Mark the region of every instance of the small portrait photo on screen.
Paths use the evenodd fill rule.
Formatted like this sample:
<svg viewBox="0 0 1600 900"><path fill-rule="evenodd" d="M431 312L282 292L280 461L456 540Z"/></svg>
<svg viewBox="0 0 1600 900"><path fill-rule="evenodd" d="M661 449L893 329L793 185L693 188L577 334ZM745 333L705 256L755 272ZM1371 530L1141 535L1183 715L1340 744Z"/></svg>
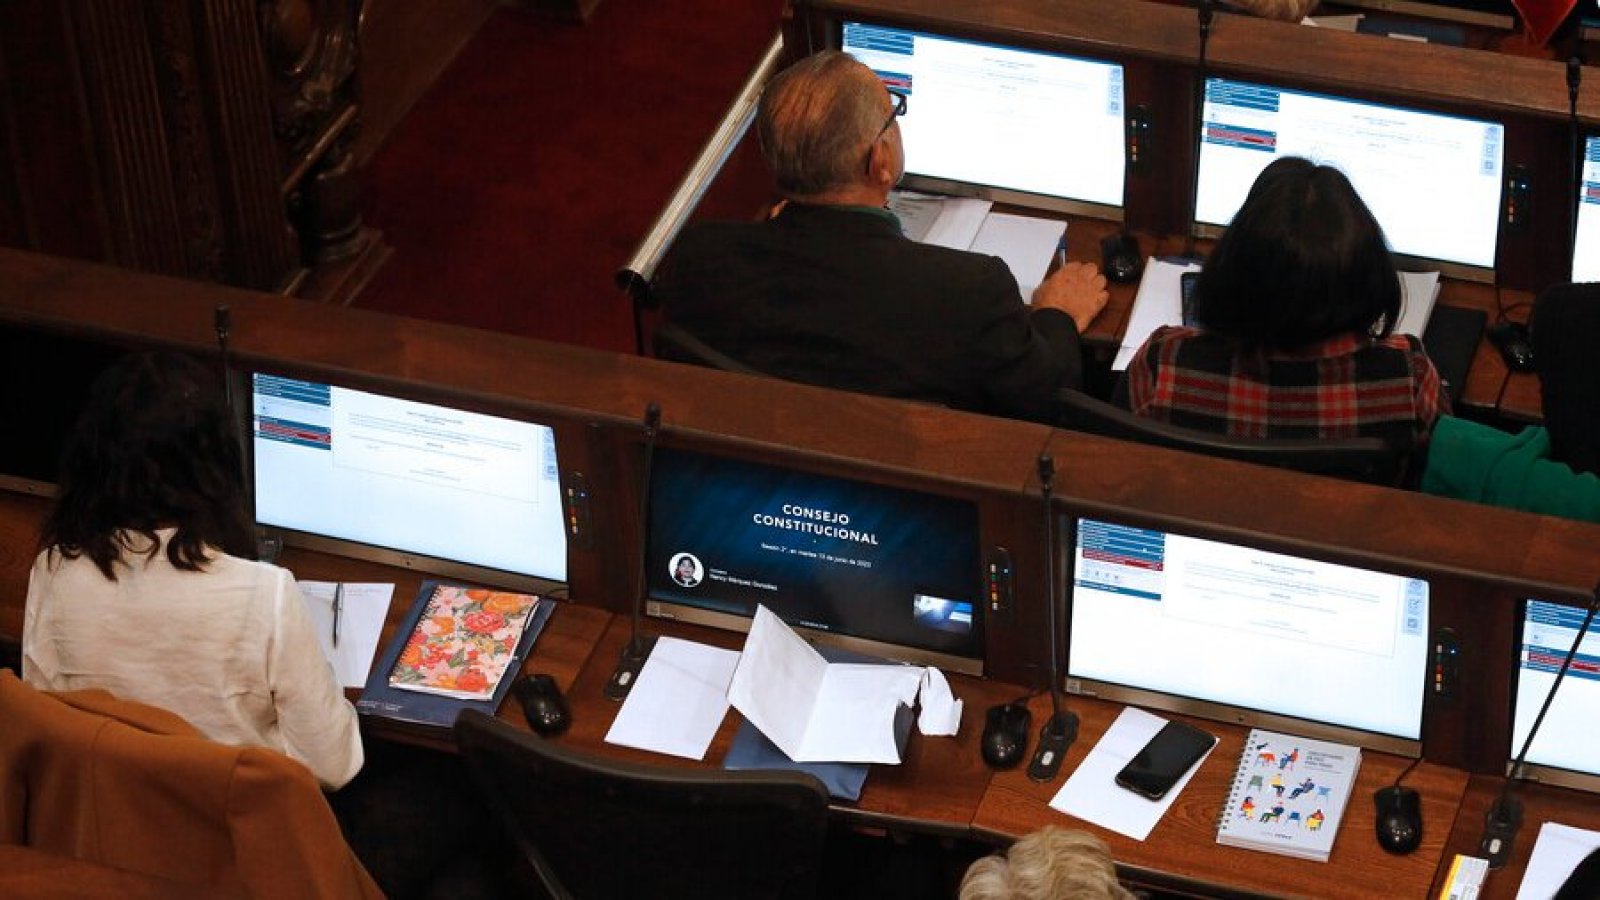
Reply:
<svg viewBox="0 0 1600 900"><path fill-rule="evenodd" d="M680 552L673 556L669 565L669 573L674 582L683 587L688 588L696 587L702 580L703 568L699 559L690 553Z"/></svg>
<svg viewBox="0 0 1600 900"><path fill-rule="evenodd" d="M973 621L973 608L971 603L947 599L925 594L916 594L914 601L914 618L917 624L929 628L960 634L965 634L971 632Z"/></svg>

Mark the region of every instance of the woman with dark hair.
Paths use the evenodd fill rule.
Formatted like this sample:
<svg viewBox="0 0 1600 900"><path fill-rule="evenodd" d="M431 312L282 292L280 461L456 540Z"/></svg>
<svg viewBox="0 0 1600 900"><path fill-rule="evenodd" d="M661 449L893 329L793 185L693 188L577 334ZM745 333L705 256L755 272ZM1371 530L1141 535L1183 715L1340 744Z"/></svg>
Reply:
<svg viewBox="0 0 1600 900"><path fill-rule="evenodd" d="M1594 362L1594 348L1600 345L1600 284L1562 284L1546 290L1535 301L1530 329L1541 387L1545 427L1529 426L1516 435L1454 417L1439 419L1420 486L1427 493L1545 514L1600 522L1600 369Z"/></svg>
<svg viewBox="0 0 1600 900"><path fill-rule="evenodd" d="M1127 372L1130 407L1135 413L1187 427L1249 438L1312 438L1387 437L1405 443L1424 439L1440 412L1449 410L1438 375L1416 337L1392 333L1402 306L1401 287L1380 226L1341 171L1288 156L1264 168L1201 273L1194 290L1196 327L1159 328L1136 354Z"/></svg>
<svg viewBox="0 0 1600 900"><path fill-rule="evenodd" d="M305 764L328 788L344 785L359 771L364 757L355 714L319 646L294 578L282 568L252 561L254 540L246 509L240 451L216 374L181 354L130 354L99 377L64 454L58 498L43 527L40 552L31 571L23 633L23 676L28 683L45 690L99 689L175 712L216 742L273 748Z"/></svg>

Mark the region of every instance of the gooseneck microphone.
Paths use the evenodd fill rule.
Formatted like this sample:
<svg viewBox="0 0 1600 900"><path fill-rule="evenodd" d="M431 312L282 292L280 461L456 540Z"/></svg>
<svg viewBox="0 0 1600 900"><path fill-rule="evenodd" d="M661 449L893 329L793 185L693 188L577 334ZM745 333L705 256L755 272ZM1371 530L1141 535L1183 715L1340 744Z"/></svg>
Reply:
<svg viewBox="0 0 1600 900"><path fill-rule="evenodd" d="M1577 206L1581 201L1582 179L1585 162L1581 140L1578 113L1578 104L1582 73L1582 60L1573 55L1566 60L1566 77L1569 100L1569 158L1572 166L1570 183L1573 189L1569 192L1568 221L1567 262L1570 267L1576 252Z"/></svg>
<svg viewBox="0 0 1600 900"><path fill-rule="evenodd" d="M1028 778L1038 782L1051 782L1059 772L1067 749L1077 736L1079 717L1061 707L1061 670L1059 662L1060 624L1058 612L1056 548L1054 533L1055 516L1052 507L1054 468L1052 456L1042 452L1036 463L1040 480L1044 524L1046 583L1050 660L1049 674L1052 715L1041 728L1036 750L1027 770Z"/></svg>
<svg viewBox="0 0 1600 900"><path fill-rule="evenodd" d="M1522 821L1522 802L1513 795L1514 784L1522 777L1527 755L1560 686L1574 659L1590 627L1600 603L1600 583L1591 594L1586 615L1556 674L1555 678L1508 774L1506 783L1486 814L1484 833L1480 841L1480 851L1491 869L1502 868L1509 859Z"/></svg>
<svg viewBox="0 0 1600 900"><path fill-rule="evenodd" d="M1195 128L1192 155L1189 204L1183 255L1188 258L1195 258L1195 235L1198 199L1198 185L1200 166L1200 152L1204 139L1204 108L1207 73L1207 51L1214 13L1214 0L1199 0L1197 8L1199 35L1199 47L1193 96L1193 123Z"/></svg>
<svg viewBox="0 0 1600 900"><path fill-rule="evenodd" d="M233 382L231 375L231 362L228 341L231 330L231 309L226 305L220 305L214 308L213 325L218 345L221 364L225 403L230 415L237 417L237 412L234 407Z"/></svg>
<svg viewBox="0 0 1600 900"><path fill-rule="evenodd" d="M630 626L630 639L621 652L617 666L603 690L604 695L611 700L620 701L626 698L655 644L655 635L641 635L639 631L642 609L647 593L647 565L649 520L651 501L653 457L661 419L660 405L652 401L647 406L643 417L644 437L644 458L640 485L639 522L640 534L636 588Z"/></svg>

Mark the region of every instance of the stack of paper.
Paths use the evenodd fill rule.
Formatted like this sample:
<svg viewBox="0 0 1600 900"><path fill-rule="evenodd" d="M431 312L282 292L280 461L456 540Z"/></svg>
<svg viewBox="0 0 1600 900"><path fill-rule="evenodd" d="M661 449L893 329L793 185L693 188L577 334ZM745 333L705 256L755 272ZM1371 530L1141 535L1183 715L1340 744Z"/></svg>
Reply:
<svg viewBox="0 0 1600 900"><path fill-rule="evenodd" d="M991 202L985 200L945 197L896 191L889 199L889 209L897 215L906 236L923 243L997 256L1004 260L1018 283L1025 302L1031 302L1032 293L1044 279L1065 234L1067 224L1063 221L991 212Z"/></svg>

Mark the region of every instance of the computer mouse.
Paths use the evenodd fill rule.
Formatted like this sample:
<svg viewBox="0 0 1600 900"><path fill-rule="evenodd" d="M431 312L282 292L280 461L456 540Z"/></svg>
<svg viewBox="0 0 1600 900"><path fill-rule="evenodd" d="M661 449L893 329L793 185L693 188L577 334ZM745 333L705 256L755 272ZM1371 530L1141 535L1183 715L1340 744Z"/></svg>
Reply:
<svg viewBox="0 0 1600 900"><path fill-rule="evenodd" d="M1397 786L1391 786L1375 791L1374 798L1376 813L1376 834L1379 845L1387 852L1401 855L1411 853L1420 845L1423 829L1419 792L1413 789Z"/></svg>
<svg viewBox="0 0 1600 900"><path fill-rule="evenodd" d="M1524 372L1534 371L1536 363L1528 326L1524 323L1507 320L1495 323L1486 330L1486 335L1499 350L1508 367L1515 371Z"/></svg>
<svg viewBox="0 0 1600 900"><path fill-rule="evenodd" d="M1138 278L1142 269L1143 258L1134 237L1125 233L1116 233L1108 236L1102 240L1102 271L1108 280L1115 283L1132 283Z"/></svg>
<svg viewBox="0 0 1600 900"><path fill-rule="evenodd" d="M1020 703L1011 703L993 706L987 711L985 727L981 737L981 754L986 763L995 769L1008 769L1017 765L1024 755L1031 723L1031 713L1025 705Z"/></svg>
<svg viewBox="0 0 1600 900"><path fill-rule="evenodd" d="M570 709L553 677L545 674L533 674L519 679L514 685L513 690L521 704L528 724L535 732L545 736L553 736L563 733L570 726Z"/></svg>

